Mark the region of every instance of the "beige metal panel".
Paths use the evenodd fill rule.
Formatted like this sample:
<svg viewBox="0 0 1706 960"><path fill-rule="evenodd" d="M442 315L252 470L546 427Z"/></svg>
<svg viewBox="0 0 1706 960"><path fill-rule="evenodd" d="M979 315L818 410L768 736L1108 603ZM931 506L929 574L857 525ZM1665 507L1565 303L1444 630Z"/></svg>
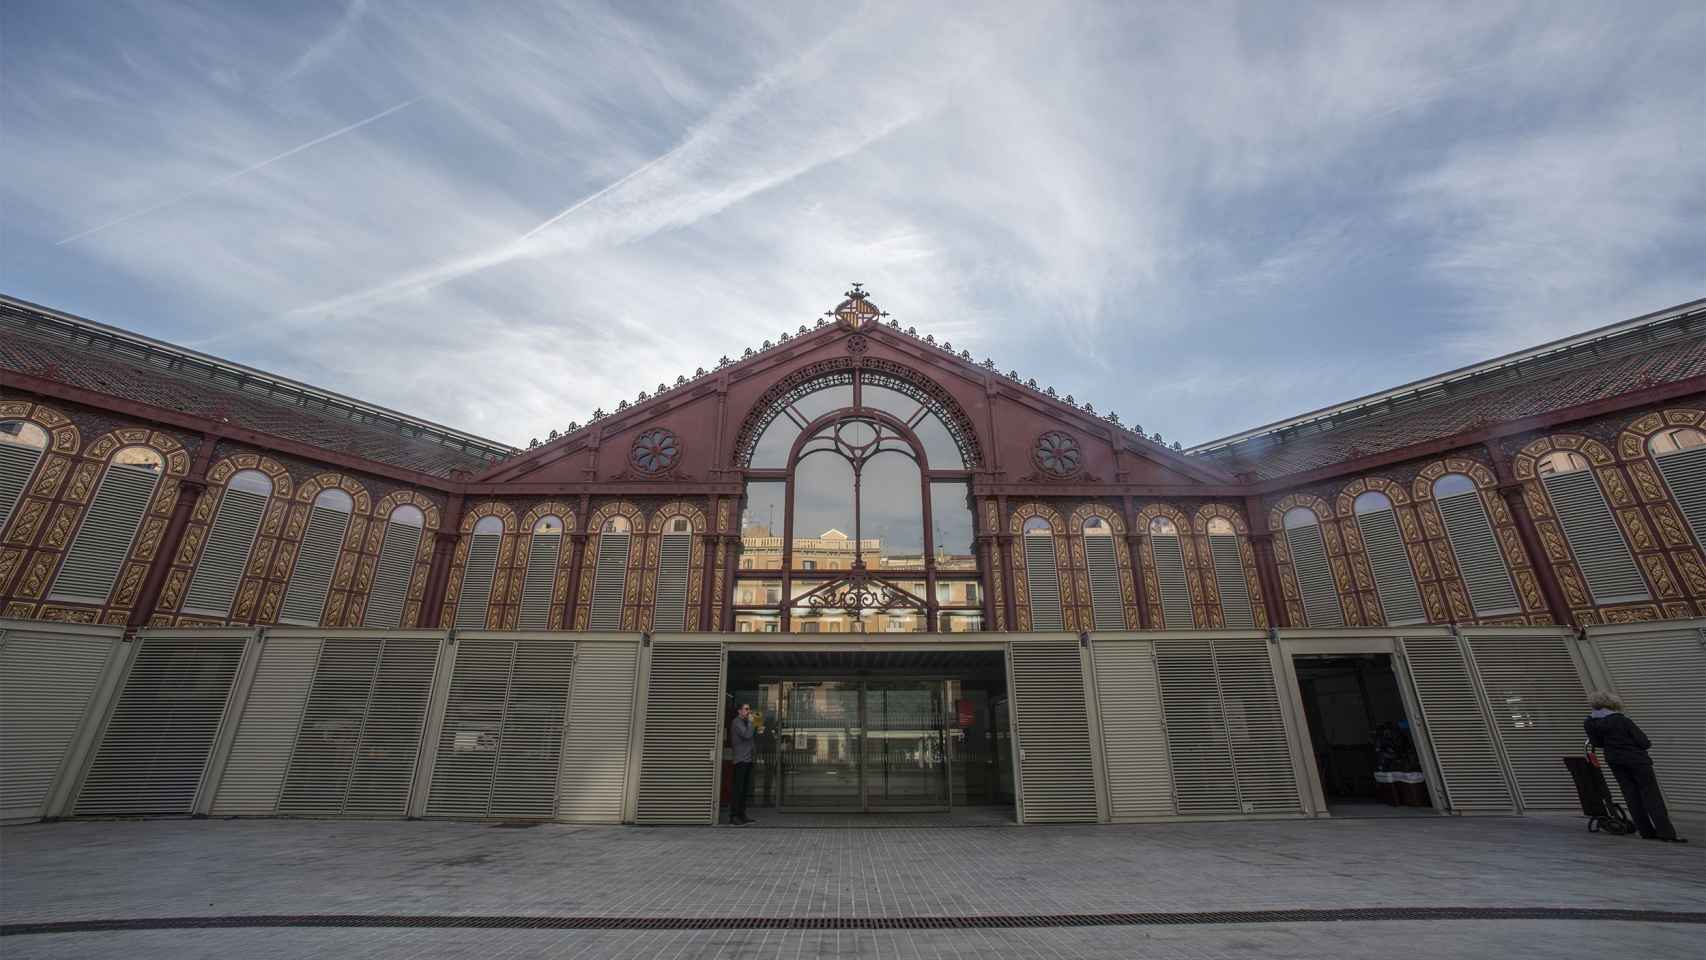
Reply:
<svg viewBox="0 0 1706 960"><path fill-rule="evenodd" d="M576 653L557 794L556 819L574 822L618 823L622 821L630 771L631 737L635 719L635 700L640 646L638 640L581 641Z"/></svg>
<svg viewBox="0 0 1706 960"><path fill-rule="evenodd" d="M217 816L270 816L276 814L280 792L322 642L317 638L294 637L282 639L263 638L255 675L240 715L234 740L214 796L211 813Z"/></svg>
<svg viewBox="0 0 1706 960"><path fill-rule="evenodd" d="M1454 637L1402 636L1399 641L1420 703L1425 729L1444 780L1447 807L1458 813L1509 813L1516 805L1483 703L1460 642Z"/></svg>
<svg viewBox="0 0 1706 960"><path fill-rule="evenodd" d="M1110 820L1119 821L1167 817L1175 813L1166 737L1152 643L1144 640L1096 640L1092 646Z"/></svg>
<svg viewBox="0 0 1706 960"><path fill-rule="evenodd" d="M1502 632L1482 634L1468 628L1463 632L1468 642L1521 803L1525 809L1575 810L1579 803L1572 780L1561 758L1582 753L1586 688L1568 644L1568 633L1559 629L1539 628L1525 635Z"/></svg>
<svg viewBox="0 0 1706 960"><path fill-rule="evenodd" d="M475 640L461 637L453 644L454 664L443 720L439 734L427 809L428 816L482 818L489 814L503 722L516 645L512 640Z"/></svg>
<svg viewBox="0 0 1706 960"><path fill-rule="evenodd" d="M489 816L507 818L546 819L555 816L566 724L576 653L576 642L568 637L518 640L501 734L496 776Z"/></svg>
<svg viewBox="0 0 1706 960"><path fill-rule="evenodd" d="M680 638L654 637L650 650L650 672L646 689L645 720L635 822L643 824L708 824L714 822L717 806L716 787L722 738L721 723L723 692L724 651L720 640L710 635L692 635Z"/></svg>
<svg viewBox="0 0 1706 960"><path fill-rule="evenodd" d="M1180 815L1226 815L1242 813L1236 785L1236 774L1221 706L1212 640L1156 640L1154 651L1162 702L1176 810Z"/></svg>
<svg viewBox="0 0 1706 960"><path fill-rule="evenodd" d="M1081 654L1083 649L1076 637L1013 637L1010 656L1013 724L1018 744L1018 767L1022 797L1022 815L1025 822L1096 822L1100 817Z"/></svg>
<svg viewBox="0 0 1706 960"><path fill-rule="evenodd" d="M1706 642L1701 631L1706 621L1696 620L1622 627L1588 627L1587 636L1624 704L1624 712L1641 727L1653 742L1650 752L1668 805L1674 811L1706 814Z"/></svg>
<svg viewBox="0 0 1706 960"><path fill-rule="evenodd" d="M1215 669L1220 689L1222 711L1232 756L1241 808L1243 813L1298 813L1302 810L1290 744L1266 641L1240 641L1222 640L1213 642Z"/></svg>
<svg viewBox="0 0 1706 960"><path fill-rule="evenodd" d="M45 624L26 621L0 620L0 822L41 819L56 783L68 773L67 762L80 728L91 720L93 701L104 673L117 655L122 631L118 628Z"/></svg>
<svg viewBox="0 0 1706 960"><path fill-rule="evenodd" d="M345 815L368 817L399 817L407 815L418 757L421 750L427 709L431 698L442 642L435 640L386 639L382 652L373 691L361 731L359 749L344 810Z"/></svg>

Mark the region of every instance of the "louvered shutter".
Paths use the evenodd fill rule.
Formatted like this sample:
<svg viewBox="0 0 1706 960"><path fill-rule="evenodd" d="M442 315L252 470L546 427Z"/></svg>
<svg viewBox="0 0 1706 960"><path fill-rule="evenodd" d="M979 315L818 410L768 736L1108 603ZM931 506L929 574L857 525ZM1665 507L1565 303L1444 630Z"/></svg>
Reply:
<svg viewBox="0 0 1706 960"><path fill-rule="evenodd" d="M1159 591L1163 614L1163 626L1167 629L1193 629L1195 625L1191 599L1180 541L1176 535L1151 535L1151 541L1159 585Z"/></svg>
<svg viewBox="0 0 1706 960"><path fill-rule="evenodd" d="M1152 644L1146 641L1097 641L1092 647L1105 770L1111 820L1122 821L1171 816L1174 812L1166 734Z"/></svg>
<svg viewBox="0 0 1706 960"><path fill-rule="evenodd" d="M1477 616L1484 617L1520 612L1521 608L1506 561L1490 522L1480 492L1469 491L1464 493L1439 498L1436 502L1460 573L1467 587L1472 608Z"/></svg>
<svg viewBox="0 0 1706 960"><path fill-rule="evenodd" d="M117 463L109 465L68 551L52 587L50 599L103 605L110 595L123 563L128 556L143 518L157 488L159 476L154 470Z"/></svg>
<svg viewBox="0 0 1706 960"><path fill-rule="evenodd" d="M1024 822L1094 822L1099 819L1095 773L1089 729L1080 644L1075 640L1016 639L1009 645L1012 676L1012 718L1019 749L1019 783Z"/></svg>
<svg viewBox="0 0 1706 960"><path fill-rule="evenodd" d="M622 612L626 587L631 533L606 532L600 536L596 563L594 587L588 628L594 630L617 630L621 628Z"/></svg>
<svg viewBox="0 0 1706 960"><path fill-rule="evenodd" d="M1658 627L1638 633L1603 633L1590 626L1589 633L1624 704L1624 712L1638 723L1653 742L1650 752L1670 810L1706 815L1706 644L1697 628Z"/></svg>
<svg viewBox="0 0 1706 960"><path fill-rule="evenodd" d="M1057 561L1056 545L1052 536L1029 535L1022 537L1025 559L1025 571L1033 630L1039 632L1064 630Z"/></svg>
<svg viewBox="0 0 1706 960"><path fill-rule="evenodd" d="M1203 640L1175 641L1156 641L1154 652L1166 729L1166 740L1177 813L1184 815L1240 814L1234 765L1222 714L1211 641Z"/></svg>
<svg viewBox="0 0 1706 960"><path fill-rule="evenodd" d="M320 638L278 638L266 637L210 812L217 816L270 816L276 813L285 771L295 741L321 645Z"/></svg>
<svg viewBox="0 0 1706 960"><path fill-rule="evenodd" d="M280 620L284 623L312 626L320 626L328 592L336 569L350 521L348 512L312 506L281 609Z"/></svg>
<svg viewBox="0 0 1706 960"><path fill-rule="evenodd" d="M1326 552L1322 531L1318 523L1289 529L1285 532L1303 602L1306 622L1309 627L1332 627L1344 625L1344 618L1336 583Z"/></svg>
<svg viewBox="0 0 1706 960"><path fill-rule="evenodd" d="M583 641L577 646L557 800L557 819L574 822L621 823L629 778L630 732L634 724L639 645L634 642Z"/></svg>
<svg viewBox="0 0 1706 960"><path fill-rule="evenodd" d="M490 599L502 537L502 534L475 534L471 539L453 626L459 629L484 629L487 625Z"/></svg>
<svg viewBox="0 0 1706 960"><path fill-rule="evenodd" d="M1377 593L1388 625L1407 625L1425 622L1426 617L1410 558L1402 537L1394 509L1388 509L1359 513L1356 517L1373 574Z"/></svg>
<svg viewBox="0 0 1706 960"><path fill-rule="evenodd" d="M455 645L455 659L437 751L427 809L429 816L460 817L484 817L490 807L502 724L515 647L512 641L462 640Z"/></svg>
<svg viewBox="0 0 1706 960"><path fill-rule="evenodd" d="M714 822L717 805L717 780L722 740L720 709L723 699L723 653L721 641L657 639L652 642L636 821L642 824L708 824Z"/></svg>
<svg viewBox="0 0 1706 960"><path fill-rule="evenodd" d="M400 626L423 532L421 527L388 521L363 618L363 627L395 629Z"/></svg>
<svg viewBox="0 0 1706 960"><path fill-rule="evenodd" d="M562 535L558 533L536 533L531 536L519 614L519 628L527 630L544 630L549 627L552 599L561 551Z"/></svg>
<svg viewBox="0 0 1706 960"><path fill-rule="evenodd" d="M8 442L0 438L0 534L4 533L9 518L41 459L44 451L36 446Z"/></svg>
<svg viewBox="0 0 1706 960"><path fill-rule="evenodd" d="M1411 638L1401 639L1407 664L1420 704L1426 733L1442 775L1450 809L1463 813L1509 813L1513 808L1513 798L1479 696L1457 638Z"/></svg>
<svg viewBox="0 0 1706 960"><path fill-rule="evenodd" d="M229 486L223 493L183 602L183 611L224 618L228 616L270 497Z"/></svg>
<svg viewBox="0 0 1706 960"><path fill-rule="evenodd" d="M654 632L679 632L685 629L686 604L689 574L692 535L688 533L664 533L660 547L654 613Z"/></svg>
<svg viewBox="0 0 1706 960"><path fill-rule="evenodd" d="M1269 656L1269 644L1263 640L1218 640L1213 643L1215 667L1241 808L1246 813L1296 813L1302 810L1288 739Z"/></svg>
<svg viewBox="0 0 1706 960"><path fill-rule="evenodd" d="M102 732L100 745L80 790L75 810L78 815L190 814L248 640L241 636L143 636L127 673L114 711Z"/></svg>
<svg viewBox="0 0 1706 960"><path fill-rule="evenodd" d="M1083 538L1095 630L1118 631L1127 628L1116 546L1111 536L1090 535Z"/></svg>
<svg viewBox="0 0 1706 960"><path fill-rule="evenodd" d="M1494 726L1510 765L1521 804L1527 809L1576 810L1578 802L1572 779L1559 758L1577 755L1582 751L1586 691L1563 635L1556 634L1520 636L1469 636L1469 643L1475 665L1493 712Z"/></svg>
<svg viewBox="0 0 1706 960"><path fill-rule="evenodd" d="M83 628L75 633L18 622L7 622L0 630L0 821L32 820L44 817L46 804L103 675L118 646L121 630L96 627Z"/></svg>
<svg viewBox="0 0 1706 960"><path fill-rule="evenodd" d="M1604 497L1593 471L1584 469L1568 473L1548 475L1543 480L1571 550L1580 566L1596 605L1649 599L1645 581L1634 561L1621 531Z"/></svg>
<svg viewBox="0 0 1706 960"><path fill-rule="evenodd" d="M564 640L518 641L501 735L496 778L489 817L547 819L554 815L561 772L566 719L576 652L575 642Z"/></svg>
<svg viewBox="0 0 1706 960"><path fill-rule="evenodd" d="M1706 445L1673 451L1655 458L1659 470L1694 534L1697 543L1706 547ZM0 507L4 507L4 491L0 489ZM4 517L0 514L0 528L4 527Z"/></svg>
<svg viewBox="0 0 1706 960"><path fill-rule="evenodd" d="M1255 622L1250 594L1237 536L1228 534L1208 535L1208 539L1225 625L1230 628L1255 629Z"/></svg>
<svg viewBox="0 0 1706 960"><path fill-rule="evenodd" d="M373 691L361 731L360 745L344 810L347 816L370 817L399 817L407 815L417 761L421 749L424 724L430 703L440 644L437 640L388 640L384 643Z"/></svg>

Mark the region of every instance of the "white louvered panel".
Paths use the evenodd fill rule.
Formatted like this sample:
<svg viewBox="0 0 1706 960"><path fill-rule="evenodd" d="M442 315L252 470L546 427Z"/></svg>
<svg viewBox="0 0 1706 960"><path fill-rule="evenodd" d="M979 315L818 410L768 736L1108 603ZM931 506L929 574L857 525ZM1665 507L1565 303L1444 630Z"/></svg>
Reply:
<svg viewBox="0 0 1706 960"><path fill-rule="evenodd" d="M478 534L472 536L463 575L462 588L458 600L454 622L456 629L484 629L487 625L490 600L502 534Z"/></svg>
<svg viewBox="0 0 1706 960"><path fill-rule="evenodd" d="M1224 716L1242 808L1245 813L1297 813L1302 811L1291 751L1269 657L1269 644L1262 640L1234 641L1214 641L1213 651Z"/></svg>
<svg viewBox="0 0 1706 960"><path fill-rule="evenodd" d="M1026 574L1033 630L1038 632L1059 631L1064 629L1055 542L1053 536L1023 536Z"/></svg>
<svg viewBox="0 0 1706 960"><path fill-rule="evenodd" d="M321 644L319 638L270 638L265 641L210 812L217 816L271 816L277 812L285 773L302 719Z"/></svg>
<svg viewBox="0 0 1706 960"><path fill-rule="evenodd" d="M1628 714L1654 742L1650 750L1670 810L1706 814L1706 650L1698 630L1655 627L1650 634L1595 636L1592 628L1588 628Z"/></svg>
<svg viewBox="0 0 1706 960"><path fill-rule="evenodd" d="M1408 625L1426 622L1426 617L1411 561L1400 531L1394 509L1357 513L1357 519L1373 574L1377 593L1388 625Z"/></svg>
<svg viewBox="0 0 1706 960"><path fill-rule="evenodd" d="M427 811L428 816L477 818L486 817L490 806L515 647L515 641L463 640L454 645L455 659L431 781Z"/></svg>
<svg viewBox="0 0 1706 960"><path fill-rule="evenodd" d="M227 488L223 493L183 602L183 611L224 618L228 616L270 497L239 489Z"/></svg>
<svg viewBox="0 0 1706 960"><path fill-rule="evenodd" d="M437 663L440 642L433 640L389 640L385 641L362 732L344 814L356 817L401 817L407 814Z"/></svg>
<svg viewBox="0 0 1706 960"><path fill-rule="evenodd" d="M9 518L41 459L44 452L39 448L0 440L0 534L4 533Z"/></svg>
<svg viewBox="0 0 1706 960"><path fill-rule="evenodd" d="M1166 734L1151 642L1145 641L1112 641L1093 644L1098 713L1100 717L1111 818L1116 821L1171 816L1174 812Z"/></svg>
<svg viewBox="0 0 1706 960"><path fill-rule="evenodd" d="M279 814L302 816L335 816L342 813L383 642L378 639L327 639L321 649L278 804Z"/></svg>
<svg viewBox="0 0 1706 960"><path fill-rule="evenodd" d="M281 622L310 626L320 625L328 592L334 575L350 520L350 513L315 506L310 508L309 517L282 605L280 616Z"/></svg>
<svg viewBox="0 0 1706 960"><path fill-rule="evenodd" d="M113 464L108 467L68 551L52 587L50 599L97 604L105 603L134 541L142 520L155 492L159 477L152 470L121 464Z"/></svg>
<svg viewBox="0 0 1706 960"><path fill-rule="evenodd" d="M78 815L189 814L191 810L247 641L241 637L145 637L141 639L113 713L101 737L101 743L83 783L75 809Z"/></svg>
<svg viewBox="0 0 1706 960"><path fill-rule="evenodd" d="M1209 641L1167 641L1155 641L1155 659L1166 729L1166 737L1177 813L1184 815L1235 814L1241 812L1236 786L1236 776L1221 709L1212 645Z"/></svg>
<svg viewBox="0 0 1706 960"><path fill-rule="evenodd" d="M0 821L39 819L104 671L118 643L117 630L106 636L100 628L92 628L88 637L36 631L28 623L6 623L0 642Z"/></svg>
<svg viewBox="0 0 1706 960"><path fill-rule="evenodd" d="M370 628L395 629L400 626L410 583L414 571L423 528L412 525L388 522L386 528L363 618L363 626Z"/></svg>
<svg viewBox="0 0 1706 960"><path fill-rule="evenodd" d="M548 630L557 569L560 561L562 536L558 533L536 533L531 538L520 605L518 625L523 630Z"/></svg>
<svg viewBox="0 0 1706 960"><path fill-rule="evenodd" d="M685 629L686 602L688 586L692 535L688 533L664 533L660 547L654 613L654 632L679 632Z"/></svg>
<svg viewBox="0 0 1706 960"><path fill-rule="evenodd" d="M596 563L594 587L588 627L593 630L616 630L621 628L621 624L630 546L630 533L605 533L600 536Z"/></svg>
<svg viewBox="0 0 1706 960"><path fill-rule="evenodd" d="M635 642L581 642L576 650L568 719L557 796L557 819L574 822L621 823L628 783L630 735L635 719L636 677L639 647Z"/></svg>
<svg viewBox="0 0 1706 960"><path fill-rule="evenodd" d="M563 737L575 659L575 642L568 640L518 641L502 732L497 771L489 817L546 819L554 816L562 764ZM626 727L617 734L626 741Z"/></svg>
<svg viewBox="0 0 1706 960"><path fill-rule="evenodd" d="M1581 569L1596 605L1649 599L1645 581L1634 561L1621 531L1604 497L1594 472L1584 470L1544 477L1544 483L1557 513L1567 541Z"/></svg>
<svg viewBox="0 0 1706 960"><path fill-rule="evenodd" d="M1014 640L1011 644L1013 722L1019 748L1019 775L1024 822L1094 822L1098 820L1096 780L1088 722L1080 644L1075 640Z"/></svg>
<svg viewBox="0 0 1706 960"><path fill-rule="evenodd" d="M1285 533L1292 557L1295 572L1302 597L1307 625L1311 627L1344 626L1343 610L1339 598L1336 581L1326 554L1322 531L1317 523L1305 526L1287 529Z"/></svg>
<svg viewBox="0 0 1706 960"><path fill-rule="evenodd" d="M1572 778L1559 758L1581 754L1584 737L1583 722L1587 692L1563 637L1555 634L1524 637L1469 637L1471 653L1493 712L1494 725L1513 773L1520 801L1526 809L1574 810L1579 805Z"/></svg>
<svg viewBox="0 0 1706 960"><path fill-rule="evenodd" d="M1513 798L1476 689L1457 639L1403 638L1402 645L1421 707L1427 734L1442 775L1450 809L1463 813L1505 813L1513 810Z"/></svg>
<svg viewBox="0 0 1706 960"><path fill-rule="evenodd" d="M1127 626L1116 548L1113 538L1109 536L1085 536L1083 539L1094 624L1093 629L1107 631L1125 630Z"/></svg>
<svg viewBox="0 0 1706 960"><path fill-rule="evenodd" d="M1481 495L1477 490L1439 498L1437 503L1459 571L1467 587L1472 608L1476 615L1483 617L1520 612L1521 608L1507 563L1491 525Z"/></svg>
<svg viewBox="0 0 1706 960"><path fill-rule="evenodd" d="M722 645L719 641L660 640L653 641L646 701L646 715L636 819L640 824L710 824L715 818L718 763L722 736L720 725ZM611 731L603 735L626 736L626 731Z"/></svg>
<svg viewBox="0 0 1706 960"><path fill-rule="evenodd" d="M1242 561L1237 535L1208 535L1209 544L1225 625L1231 628L1255 629L1255 624L1249 586Z"/></svg>
<svg viewBox="0 0 1706 960"><path fill-rule="evenodd" d="M1657 466L1694 535L1698 545L1706 546L1706 446L1695 446L1656 457ZM0 508L4 508L4 492L0 490ZM4 517L0 514L0 528L4 527Z"/></svg>
<svg viewBox="0 0 1706 960"><path fill-rule="evenodd" d="M1190 593L1185 571L1180 541L1176 535L1153 535L1151 539L1159 586L1159 591L1165 629L1194 629L1195 624Z"/></svg>

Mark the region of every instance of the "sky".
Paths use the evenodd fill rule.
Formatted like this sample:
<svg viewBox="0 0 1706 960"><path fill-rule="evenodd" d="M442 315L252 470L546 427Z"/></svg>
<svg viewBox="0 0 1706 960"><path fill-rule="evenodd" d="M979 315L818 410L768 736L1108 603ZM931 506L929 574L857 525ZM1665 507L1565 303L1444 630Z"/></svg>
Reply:
<svg viewBox="0 0 1706 960"><path fill-rule="evenodd" d="M897 320L1187 445L1706 295L1706 3L1357 3L669 4L330 0L277 3L0 0L0 291L517 445L814 320L856 280Z"/></svg>

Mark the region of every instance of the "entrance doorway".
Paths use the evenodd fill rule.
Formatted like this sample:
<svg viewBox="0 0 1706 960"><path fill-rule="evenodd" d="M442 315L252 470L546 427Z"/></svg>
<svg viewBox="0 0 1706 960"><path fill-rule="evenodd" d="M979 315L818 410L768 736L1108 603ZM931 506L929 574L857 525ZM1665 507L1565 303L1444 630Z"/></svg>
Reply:
<svg viewBox="0 0 1706 960"><path fill-rule="evenodd" d="M1432 812L1432 801L1390 653L1358 653L1337 655L1296 655L1293 661L1320 785L1330 814L1337 816L1395 815L1416 812Z"/></svg>

